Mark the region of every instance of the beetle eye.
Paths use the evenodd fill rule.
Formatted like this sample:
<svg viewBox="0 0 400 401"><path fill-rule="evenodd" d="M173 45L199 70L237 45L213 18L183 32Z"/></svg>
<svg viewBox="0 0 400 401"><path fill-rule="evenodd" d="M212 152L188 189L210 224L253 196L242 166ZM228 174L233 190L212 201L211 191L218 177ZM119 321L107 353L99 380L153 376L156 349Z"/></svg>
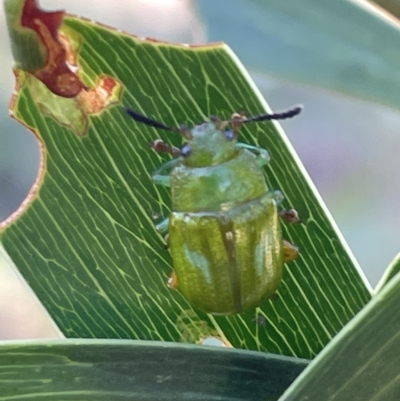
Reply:
<svg viewBox="0 0 400 401"><path fill-rule="evenodd" d="M227 140L232 141L235 137L234 132L231 130L226 130L228 131L224 131L225 136Z"/></svg>
<svg viewBox="0 0 400 401"><path fill-rule="evenodd" d="M186 158L187 157L191 154L191 148L189 144L186 144L182 147L181 151L181 155Z"/></svg>

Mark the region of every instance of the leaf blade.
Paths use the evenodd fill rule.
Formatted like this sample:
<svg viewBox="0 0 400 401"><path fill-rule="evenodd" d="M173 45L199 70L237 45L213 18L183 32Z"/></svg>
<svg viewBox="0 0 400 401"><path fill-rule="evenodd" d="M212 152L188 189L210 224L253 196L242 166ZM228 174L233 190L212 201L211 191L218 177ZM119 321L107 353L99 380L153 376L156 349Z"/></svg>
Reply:
<svg viewBox="0 0 400 401"><path fill-rule="evenodd" d="M159 133L153 129L136 124L126 116L123 107L111 107L90 118L87 137L80 137L39 111L28 76L27 84L20 91L14 110L17 117L34 130L44 143L46 161L40 190L28 209L0 233L4 246L67 337L132 338L177 341L201 341L202 337L219 332L234 346L305 357L313 357L347 321L369 300L370 293L343 241L278 124L259 124L244 128L243 139L271 150L273 163L267 169L266 179L270 187L283 189L289 205L297 208L307 224L284 227L285 237L304 248L301 258L287 267L278 302L265 301L258 312L267 318L267 327L260 327L254 320L255 312L251 311L238 316L212 318L192 309L179 293L168 291L165 284L171 268L171 260L154 228L151 214L168 215L169 196L165 188L157 188L150 182L150 174L161 162L161 158L147 149L147 142ZM71 17L64 21L68 31L80 38L79 63L84 81L94 86L98 76L105 74L116 78L124 88L122 103L168 125L177 126L185 120L195 123L210 114L230 115L232 111L242 109L244 99L249 114L258 114L268 107L239 62L226 45L220 44L194 48L141 40ZM177 138L167 136L177 145Z"/></svg>
<svg viewBox="0 0 400 401"><path fill-rule="evenodd" d="M68 399L92 400L155 399L159 400L186 399L189 393L193 400L258 400L262 397L275 401L283 391L308 364L307 360L276 356L246 351L168 343L122 340L97 340L74 340L11 342L0 343L0 401L20 397L27 400Z"/></svg>
<svg viewBox="0 0 400 401"><path fill-rule="evenodd" d="M397 275L376 295L354 319L349 322L324 350L320 353L303 373L279 399L281 401L297 400L303 397L310 401L323 400L329 401L366 400L382 401L397 398L400 390L400 378L398 364L398 351L400 344L400 314L398 306L399 300L400 276Z"/></svg>

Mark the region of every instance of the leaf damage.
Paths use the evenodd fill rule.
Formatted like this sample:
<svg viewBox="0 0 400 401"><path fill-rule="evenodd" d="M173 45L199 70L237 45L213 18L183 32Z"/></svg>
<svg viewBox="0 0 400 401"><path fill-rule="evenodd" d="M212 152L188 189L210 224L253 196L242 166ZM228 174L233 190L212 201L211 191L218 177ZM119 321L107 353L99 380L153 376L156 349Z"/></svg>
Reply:
<svg viewBox="0 0 400 401"><path fill-rule="evenodd" d="M114 95L116 91L118 92L120 88L120 84L113 78L109 76L101 76L98 80L95 87L88 91L84 91L80 92L77 99L80 106L88 114L93 114L101 112L104 108L110 105L116 99Z"/></svg>
<svg viewBox="0 0 400 401"><path fill-rule="evenodd" d="M87 89L87 87L69 67L66 62L67 58L66 50L58 37L58 33L64 17L64 11L47 12L38 7L36 0L26 0L22 11L21 22L22 26L33 30L38 34L47 50L47 59L44 67L33 72L34 76L45 84L52 93L64 97L74 97L83 89Z"/></svg>
<svg viewBox="0 0 400 401"><path fill-rule="evenodd" d="M121 91L121 83L111 76L103 75L96 78L90 88L79 78L79 51L83 41L75 39L76 34L67 28L62 26L63 20L66 15L64 11L45 11L39 7L36 0L25 0L19 22L22 27L36 32L46 50L46 61L43 66L32 71L26 70L38 80L26 78L24 74L15 74L28 83L30 90L43 113L52 117L59 123L69 127L79 136L85 136L89 123L89 115L99 113L112 104L119 102ZM17 82L17 87L22 88L23 84Z"/></svg>

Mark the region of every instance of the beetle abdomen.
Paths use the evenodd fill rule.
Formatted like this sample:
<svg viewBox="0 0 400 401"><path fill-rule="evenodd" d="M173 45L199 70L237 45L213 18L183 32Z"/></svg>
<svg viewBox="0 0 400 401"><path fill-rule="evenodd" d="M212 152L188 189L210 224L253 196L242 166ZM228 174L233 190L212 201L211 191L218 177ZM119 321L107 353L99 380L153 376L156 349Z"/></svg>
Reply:
<svg viewBox="0 0 400 401"><path fill-rule="evenodd" d="M260 197L224 211L214 212L172 212L169 225L170 241L170 248L178 281L179 289L193 305L207 312L215 314L233 314L258 305L262 299L272 296L281 281L283 270L282 241L280 227L275 203L270 194L266 193Z"/></svg>

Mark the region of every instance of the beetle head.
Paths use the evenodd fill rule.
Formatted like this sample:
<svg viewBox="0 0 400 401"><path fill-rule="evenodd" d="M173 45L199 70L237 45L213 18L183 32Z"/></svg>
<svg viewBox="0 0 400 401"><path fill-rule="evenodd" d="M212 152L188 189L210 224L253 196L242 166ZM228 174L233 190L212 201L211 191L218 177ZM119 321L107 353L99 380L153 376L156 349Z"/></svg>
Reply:
<svg viewBox="0 0 400 401"><path fill-rule="evenodd" d="M143 115L127 107L126 112L136 121L158 129L162 129L170 131L178 132L186 141L181 149L175 148L159 139L149 144L155 151L169 153L176 157L182 156L185 164L191 167L203 167L218 164L229 160L237 154L237 150L235 149L236 137L232 131L225 129L230 121L222 121L215 117L211 117L209 121L195 126L190 130L184 125L178 128L166 126L166 125Z"/></svg>
<svg viewBox="0 0 400 401"><path fill-rule="evenodd" d="M201 167L219 164L227 161L236 156L238 151L235 147L236 139L231 131L225 130L226 122L223 122L216 118L212 117L211 121L203 123L181 133L187 141L182 150L182 155L185 159L185 163L190 167Z"/></svg>
<svg viewBox="0 0 400 401"><path fill-rule="evenodd" d="M234 157L238 151L235 146L238 136L240 127L244 124L252 122L287 119L293 117L301 112L302 108L300 105L283 112L270 114L264 114L248 118L242 113L233 115L230 120L221 121L218 117L212 116L209 121L195 126L190 130L184 125L178 128L166 126L166 125L143 115L127 107L126 111L135 121L140 122L152 127L180 133L187 140L181 149L173 147L161 140L154 141L151 145L158 152L166 152L171 154L175 157L181 156L188 167L204 167L219 164L228 161ZM232 126L232 130L226 128L230 123Z"/></svg>

